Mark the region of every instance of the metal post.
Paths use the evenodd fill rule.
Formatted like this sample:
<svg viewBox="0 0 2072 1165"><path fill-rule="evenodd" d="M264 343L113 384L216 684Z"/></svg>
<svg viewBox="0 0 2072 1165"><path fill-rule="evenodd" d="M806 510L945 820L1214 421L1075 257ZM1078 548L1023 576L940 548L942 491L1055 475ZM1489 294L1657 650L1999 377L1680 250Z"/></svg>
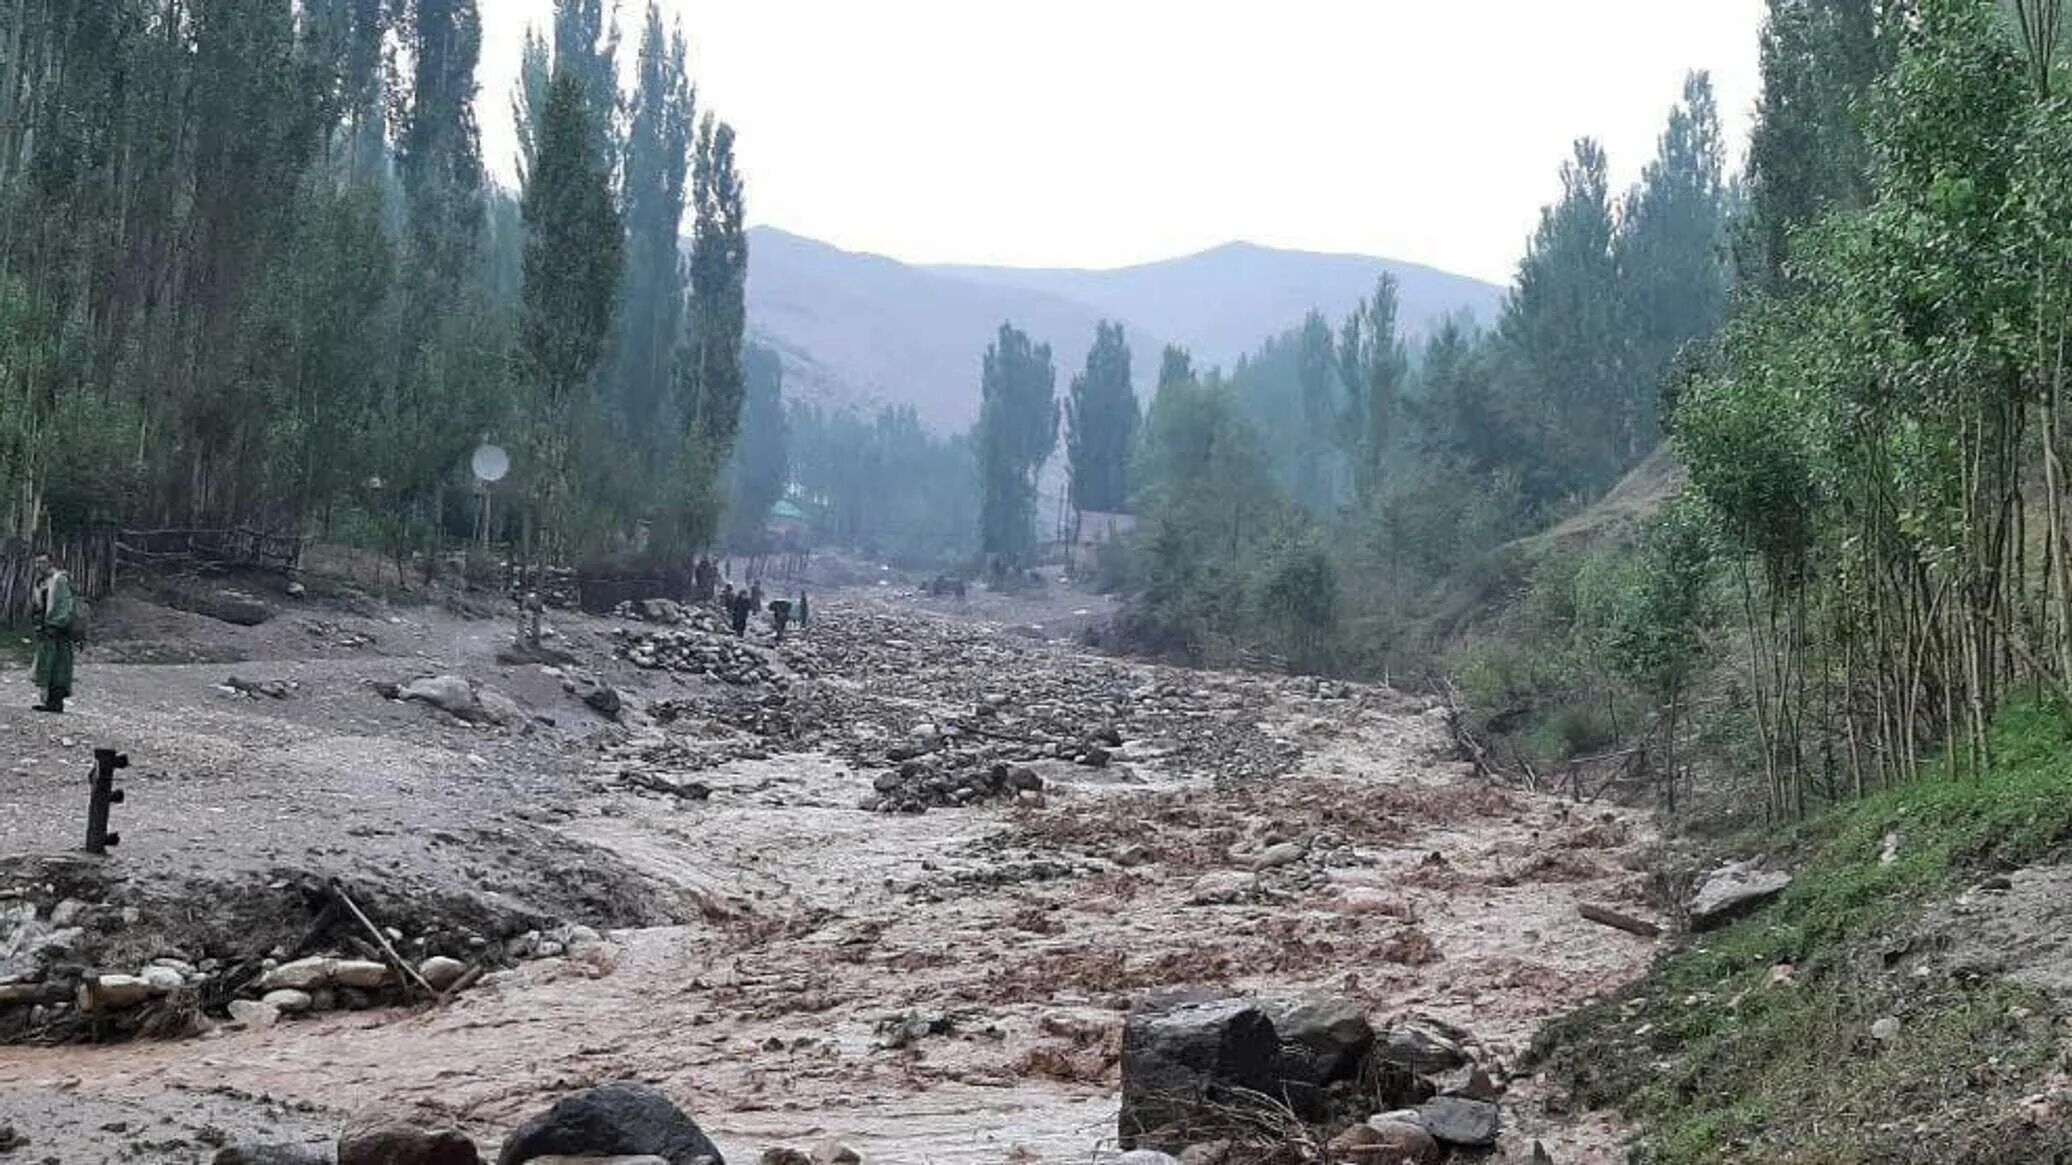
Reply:
<svg viewBox="0 0 2072 1165"><path fill-rule="evenodd" d="M129 757L112 749L98 748L94 750L94 770L92 774L87 835L85 851L97 855L105 854L107 847L119 845L120 834L108 830L109 809L112 805L123 803L126 794L114 787L115 772L129 766Z"/></svg>

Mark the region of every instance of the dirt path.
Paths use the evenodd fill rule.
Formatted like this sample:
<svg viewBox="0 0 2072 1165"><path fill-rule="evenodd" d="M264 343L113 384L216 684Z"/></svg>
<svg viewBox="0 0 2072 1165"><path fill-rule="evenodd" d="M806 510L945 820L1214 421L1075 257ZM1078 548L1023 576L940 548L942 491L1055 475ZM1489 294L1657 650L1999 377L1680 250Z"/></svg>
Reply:
<svg viewBox="0 0 2072 1165"><path fill-rule="evenodd" d="M223 668L95 676L116 691L134 683L139 707L83 714L81 733L188 734L194 765L216 773L178 788L203 810L140 831L126 861L402 863L427 877L490 878L475 847L422 842L494 820L553 841L509 859L628 871L676 909L677 924L616 930L605 944L498 973L443 1012L337 1012L262 1031L220 1029L201 1039L104 1047L0 1048L0 1115L64 1161L112 1159L149 1144L144 1160L203 1160L219 1135L322 1136L359 1104L427 1101L456 1115L487 1144L561 1091L614 1078L645 1078L684 1100L734 1160L834 1135L878 1162L999 1163L1018 1149L1046 1161L1087 1161L1113 1140L1116 1044L1128 998L1151 989L1201 985L1270 994L1329 989L1364 1001L1378 1017L1416 1011L1457 1022L1509 1060L1542 1020L1638 971L1651 945L1578 920L1577 900L1632 901L1639 882L1622 864L1642 839L1638 821L1479 785L1453 760L1437 714L1392 692L1117 662L879 593L815 599L828 670L818 684L884 713L863 737L894 737L933 704L947 719L987 683L1055 702L1075 688L1133 692L1140 705L1197 708L1126 744L1106 770L1054 764L1042 804L988 805L900 816L859 811L875 772L855 765L851 736L830 729L805 748L760 747L695 775L714 791L701 802L630 790L618 777L625 738L574 719L526 737L436 728L376 700L357 722L337 711L367 699L350 687L396 660L284 662L314 695L297 706L191 713ZM1545 1126L1527 1102L1511 1151L1543 1137L1561 1162L1614 1160L1606 1129ZM1227 758L1189 747L1189 723L1222 750L1270 749L1293 762L1275 779L1211 779ZM499 628L426 628L437 664L482 666ZM36 809L10 805L0 841L57 828ZM1288 864L1249 872L1250 856L1289 840L1302 852ZM326 815L324 830L334 842L305 837L304 804ZM50 731L0 715L0 731ZM839 642L847 618L872 632ZM943 662L976 654L971 675Z"/></svg>

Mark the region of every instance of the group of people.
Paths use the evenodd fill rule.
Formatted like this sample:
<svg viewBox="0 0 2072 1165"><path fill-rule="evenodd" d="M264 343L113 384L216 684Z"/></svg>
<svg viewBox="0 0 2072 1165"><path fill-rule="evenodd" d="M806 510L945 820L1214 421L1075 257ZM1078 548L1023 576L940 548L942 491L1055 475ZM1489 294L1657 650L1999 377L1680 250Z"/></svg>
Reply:
<svg viewBox="0 0 2072 1165"><path fill-rule="evenodd" d="M726 582L718 594L718 603L727 616L736 637L745 637L749 622L755 613L767 609L776 639L781 642L794 615L801 629L808 627L809 609L807 594L801 589L796 604L788 598L771 599L766 606L761 582L757 581L738 591L731 582Z"/></svg>

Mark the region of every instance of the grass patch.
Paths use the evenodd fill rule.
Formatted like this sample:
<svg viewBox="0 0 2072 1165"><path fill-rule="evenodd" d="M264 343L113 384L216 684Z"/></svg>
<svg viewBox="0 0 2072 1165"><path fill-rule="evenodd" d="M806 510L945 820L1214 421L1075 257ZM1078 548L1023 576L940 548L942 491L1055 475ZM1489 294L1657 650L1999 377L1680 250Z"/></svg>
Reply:
<svg viewBox="0 0 2072 1165"><path fill-rule="evenodd" d="M2061 853L2072 834L2072 720L2050 708L2009 709L1994 727L1995 770L1982 779L1937 779L1867 798L1790 831L1785 840L1798 855L1795 883L1770 909L1661 959L1643 981L1546 1029L1529 1059L1589 1107L1613 1107L1635 1121L1640 1133L1633 1160L1650 1165L1697 1165L1701 1162L2072 1162L2072 1129L2024 1120L2019 1103L2065 1065L2058 1002L2004 982L1918 976L1899 950L1921 909L1989 872L2043 861ZM1884 1016L1900 1020L1900 1036L1881 1042L1870 1030ZM1887 834L1899 835L1897 860L1880 862ZM1772 983L1773 967L1792 965L1790 982Z"/></svg>

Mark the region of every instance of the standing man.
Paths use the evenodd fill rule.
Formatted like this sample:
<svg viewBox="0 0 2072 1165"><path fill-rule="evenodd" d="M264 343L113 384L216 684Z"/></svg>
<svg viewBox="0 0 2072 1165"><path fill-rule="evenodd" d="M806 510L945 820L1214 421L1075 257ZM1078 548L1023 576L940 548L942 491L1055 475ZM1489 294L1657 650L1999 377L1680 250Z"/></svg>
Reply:
<svg viewBox="0 0 2072 1165"><path fill-rule="evenodd" d="M33 569L36 585L33 597L33 611L37 641L32 673L33 682L44 691L44 702L33 706L38 711L61 714L65 700L71 695L74 673L74 645L72 633L75 614L75 600L68 574L56 568L47 553L33 559Z"/></svg>
<svg viewBox="0 0 2072 1165"><path fill-rule="evenodd" d="M799 626L802 632L808 628L809 622L809 613L808 598L805 589L800 589L796 610Z"/></svg>
<svg viewBox="0 0 2072 1165"><path fill-rule="evenodd" d="M768 607L777 642L781 643L792 613L792 605L789 599L774 599L769 602Z"/></svg>

